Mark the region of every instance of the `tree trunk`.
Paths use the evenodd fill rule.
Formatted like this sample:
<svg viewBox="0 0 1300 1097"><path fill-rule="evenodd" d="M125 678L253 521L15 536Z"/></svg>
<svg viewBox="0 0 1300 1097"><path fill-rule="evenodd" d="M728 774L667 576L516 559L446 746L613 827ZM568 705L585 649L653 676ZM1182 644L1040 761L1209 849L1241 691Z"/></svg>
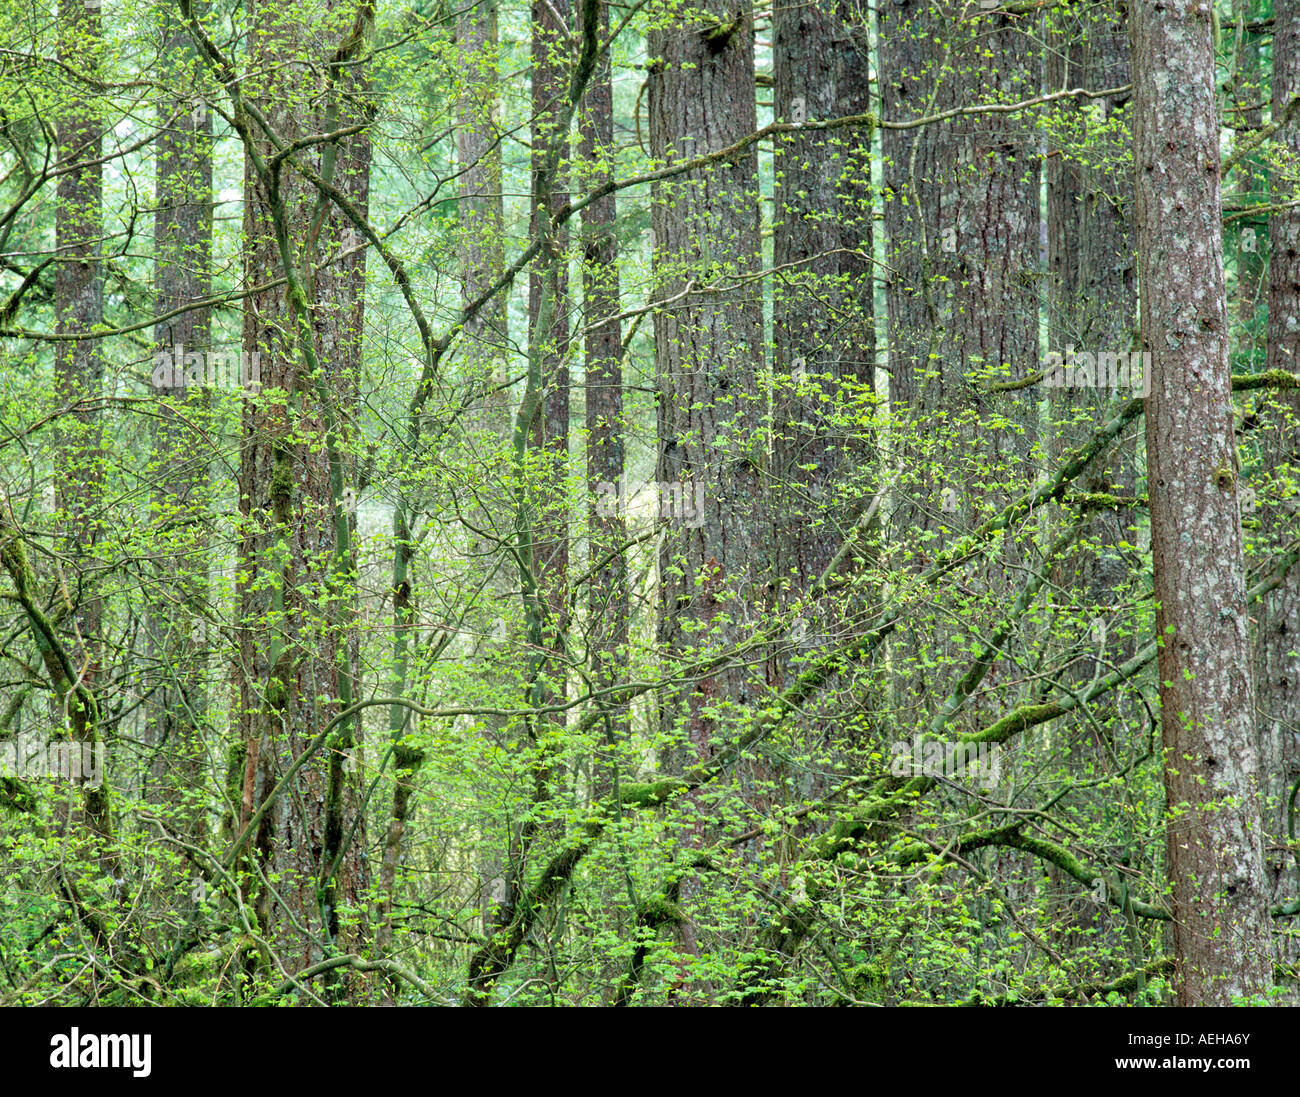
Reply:
<svg viewBox="0 0 1300 1097"><path fill-rule="evenodd" d="M534 498L531 565L539 590L537 701L552 705L564 697L563 641L567 628L569 535L568 526L568 436L569 418L567 230L551 225L552 216L569 201L563 177L545 178L552 156L563 156L567 135L556 131L568 89L568 68L562 31L568 28L568 0L535 0L532 15L532 189L531 236L547 241L529 277L530 357L535 360L541 398L531 425L531 446L540 457ZM548 722L563 726L563 713L551 715Z"/></svg>
<svg viewBox="0 0 1300 1097"><path fill-rule="evenodd" d="M666 304L653 316L659 405L657 473L660 515L668 519L659 557L660 608L659 641L668 659L681 658L688 650L732 646L749 635L769 600L769 539L763 525L766 456L761 430L765 402L757 381L763 356L761 296L757 284L744 281L760 268L757 154L752 144L741 154L653 184L651 206L656 298ZM713 153L756 129L752 9L709 0L696 20L650 33L649 128L651 156L658 162L674 162ZM757 701L761 684L743 660L702 675L679 695L664 700L663 732L685 739L665 760L670 773L710 757L713 739L725 736L728 717ZM706 822L696 801L687 841L701 842ZM693 925L683 925L684 949L695 952Z"/></svg>
<svg viewBox="0 0 1300 1097"><path fill-rule="evenodd" d="M1136 262L1131 235L1133 184L1130 174L1109 168L1122 160L1113 124L1128 98L1128 93L1098 101L1065 101L1057 105L1060 139L1046 156L1050 350L1063 354L1068 349L1127 354L1135 345L1137 317ZM1133 632L1122 609L1130 595L1131 554L1123 546L1137 542L1137 510L1119 507L1092 511L1071 555L1054 566L1054 581L1073 602L1065 643L1082 637L1084 653L1064 670L1072 686L1090 682L1105 667L1118 665L1134 654ZM1125 86L1131 78L1125 12L1113 4L1094 9L1063 9L1051 15L1052 44L1046 53L1046 93L1081 87L1092 90ZM1047 388L1052 411L1051 449L1058 461L1136 393L1128 388ZM1062 721L1071 772L1081 773L1089 763L1107 769L1114 759L1107 747L1125 721L1119 694L1095 702L1089 718ZM1072 948L1083 942L1077 934L1104 913L1099 907L1078 904L1078 883L1054 865L1048 865L1048 904L1056 940ZM1137 481L1136 431L1125 431L1106 459L1097 461L1079 487L1085 491L1133 496ZM1074 522L1075 515L1062 515L1062 522Z"/></svg>
<svg viewBox="0 0 1300 1097"><path fill-rule="evenodd" d="M205 368L204 386L186 385L186 356L196 354L205 366L209 363L211 306L194 304L210 296L213 215L211 122L208 104L201 99L173 92L160 102L162 122L156 145L155 284L157 316L154 333L158 364L172 367L154 371L152 382L159 409L154 425L154 498L165 544L156 591L150 601L148 626L151 658L165 679L149 710L151 798L170 809L173 826L189 841L201 844L204 828L205 745L207 621L206 615L210 476L202 436L192 426L191 414L210 405ZM168 83L179 90L194 87L194 54L188 34L173 16L165 15L166 56L179 59Z"/></svg>
<svg viewBox="0 0 1300 1097"><path fill-rule="evenodd" d="M1300 850L1285 848L1300 827L1300 801L1287 810L1292 792L1300 782L1300 574L1293 569L1281 585L1263 597L1258 608L1255 653L1257 718L1267 840L1266 881L1272 902L1282 902L1300 897ZM1289 209L1272 212L1269 223L1269 291L1267 337L1267 367L1300 374L1300 210ZM1293 471L1300 451L1300 393L1293 389L1280 391L1261 404L1255 435L1259 463L1269 476L1283 476L1288 465ZM1274 119L1300 90L1300 0L1277 0L1274 17L1272 112ZM1266 551L1278 551L1296 535L1296 501L1261 490L1259 545ZM1279 167L1273 188L1275 203L1289 200L1295 192L1295 158L1300 155L1300 134L1294 122L1277 135L1289 155L1287 167Z"/></svg>
<svg viewBox="0 0 1300 1097"><path fill-rule="evenodd" d="M97 404L103 393L104 365L101 341L93 337L56 343L55 386L60 405L72 410L60 420L57 443L59 458L55 504L62 521L66 569L60 579L75 609L70 619L76 634L69 646L81 685L92 694L99 686L102 663L103 600L97 588L101 578L95 564L95 548L100 539L105 474L102 414ZM55 226L55 306L57 335L89 334L103 323L102 218L102 120L95 99L70 84L57 114L58 174ZM60 0L58 15L58 54L62 63L81 72L95 72L104 46L100 9L78 0ZM96 787L86 784L83 793L84 822L99 839L107 838L111 827L107 781ZM87 712L71 711L72 736L94 748L101 730ZM79 707L77 692L67 702Z"/></svg>
<svg viewBox="0 0 1300 1097"><path fill-rule="evenodd" d="M496 284L504 270L504 211L502 191L502 165L498 47L498 0L480 0L457 10L457 55L466 73L457 106L456 137L460 231L458 238L462 306L470 305ZM490 447L492 465L499 470L501 453L508 451L510 438L509 393L506 386L509 360L507 293L502 292L467 323L459 347L462 379L476 412L471 424L485 447ZM494 683L501 672L493 656L511 640L502 605L516 588L514 563L498 560L499 545L471 535L469 552L494 571L487 588L489 603L476 618L485 678ZM484 854L480 870L479 905L484 933L490 932L501 913L492 909L507 876L503 858L496 850ZM511 538L512 502L504 491L489 489L477 524L502 539ZM486 732L499 739L506 723L501 717L489 717Z"/></svg>
<svg viewBox="0 0 1300 1097"><path fill-rule="evenodd" d="M497 0L481 0L457 10L458 54L466 68L466 82L457 107L456 141L459 178L459 206L463 227L459 239L463 303L473 302L495 283L504 270L501 135L497 117L499 100ZM505 434L508 397L504 389L508 351L507 297L504 293L465 325L463 351L469 382L482 390L485 416L496 430Z"/></svg>
<svg viewBox="0 0 1300 1097"><path fill-rule="evenodd" d="M626 657L630 612L626 554L626 523L618 508L599 505L622 487L625 470L622 347L615 196L610 193L582 210L586 446L587 486L592 501L589 511L589 545L588 628L593 682L604 688L616 682ZM585 96L580 123L580 157L584 167L584 189L592 190L613 180L614 137L611 66L607 50L601 57ZM612 766L618 764L614 749L625 723L625 712L612 712L608 726L600 731L606 748L593 777L594 796L606 796L613 787ZM598 36L603 45L609 37L609 4L601 2Z"/></svg>
<svg viewBox="0 0 1300 1097"><path fill-rule="evenodd" d="M245 276L249 284L268 281L268 272L288 277L290 284L261 291L247 299L244 320L244 352L260 355L263 386L289 395L265 394L245 406L240 491L245 530L240 550L242 727L246 745L241 824L260 805L289 766L355 697L355 564L344 436L356 412L364 275L358 234L302 174L286 163L278 172L259 171L252 154L269 159L271 143L258 136L246 156ZM256 855L275 888L260 887L256 904L264 933L290 968L305 966L336 950L351 951L361 938L360 923L341 919L341 908L357 908L366 883L362 847L355 756L359 719L341 722L333 749L317 750L264 817L255 840ZM364 53L374 15L366 4L340 4L314 32L346 45L324 62L308 53L313 41L290 7L278 2L258 6L246 94L253 98L282 143L358 123L363 115L355 58ZM299 162L365 209L370 144L362 133L299 151Z"/></svg>
<svg viewBox="0 0 1300 1097"><path fill-rule="evenodd" d="M1032 111L962 117L907 130L885 129L882 134L888 278L886 289L891 410L900 428L893 553L896 567L920 571L951 535L979 524L1033 473L1028 467L1036 424L1035 402L1026 390L991 395L992 380L1017 380L1035 372L1038 360L1038 295L1034 282L1040 251L1039 152ZM983 102L1009 102L1031 98L1041 86L1035 17L996 11L971 13L960 4L908 4L880 8L880 65L884 120L898 122ZM945 629L925 625L918 611L915 627L890 647L901 728L924 726L934 681L955 663ZM969 585L994 605L1008 594L1012 572L996 562ZM1014 565L1019 553L1009 533L1002 556ZM985 717L1013 698L977 703ZM990 674L990 682L1005 678L1004 662ZM1015 426L994 423L1003 416Z"/></svg>
<svg viewBox="0 0 1300 1097"><path fill-rule="evenodd" d="M776 578L783 603L797 602L828 565L845 538L844 516L854 512L851 478L870 459L870 447L847 429L842 414L874 384L873 249L870 127L864 126L833 130L797 132L777 138L774 264L789 271L773 285L773 332L777 397L774 451ZM773 15L775 101L780 118L794 122L861 114L869 110L870 58L867 30L846 0L824 11L818 6L776 6ZM776 682L789 684L791 648L778 650ZM828 618L802 639L809 646L824 644Z"/></svg>
<svg viewBox="0 0 1300 1097"><path fill-rule="evenodd" d="M1258 763L1247 628L1236 454L1230 391L1229 332L1222 256L1220 154L1210 7L1203 0L1138 0L1130 9L1134 103L1134 139L1143 336L1152 353L1152 391L1146 402L1146 428L1167 803L1167 866L1172 886L1174 944L1179 1004L1230 1004L1235 996L1263 994L1271 985L1270 928L1263 866Z"/></svg>

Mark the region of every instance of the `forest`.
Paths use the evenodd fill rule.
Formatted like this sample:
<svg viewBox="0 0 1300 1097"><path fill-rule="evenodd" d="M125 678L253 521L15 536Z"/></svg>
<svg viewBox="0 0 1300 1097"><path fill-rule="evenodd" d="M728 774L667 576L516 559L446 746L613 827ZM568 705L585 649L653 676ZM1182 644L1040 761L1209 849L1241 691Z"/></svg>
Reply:
<svg viewBox="0 0 1300 1097"><path fill-rule="evenodd" d="M0 1006L1228 1006L1300 1002L1300 0L0 0Z"/></svg>

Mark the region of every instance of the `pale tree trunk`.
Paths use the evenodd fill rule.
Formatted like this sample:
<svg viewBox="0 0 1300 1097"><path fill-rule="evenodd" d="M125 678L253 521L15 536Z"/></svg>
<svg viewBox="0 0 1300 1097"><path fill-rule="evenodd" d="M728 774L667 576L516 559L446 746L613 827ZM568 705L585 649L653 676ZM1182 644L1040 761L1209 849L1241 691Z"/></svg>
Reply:
<svg viewBox="0 0 1300 1097"><path fill-rule="evenodd" d="M590 660L594 683L599 687L611 686L620 675L629 633L629 592L625 546L626 524L618 508L597 505L621 485L625 468L622 356L622 328L619 319L619 283L615 196L611 193L583 208L581 215L583 270L583 297L587 489L592 500L589 510L589 569L595 569L589 580L587 601ZM609 54L603 53L584 98L579 130L585 189L589 191L612 180L614 151L612 85ZM602 732L607 752L596 764L592 790L596 798L608 794L613 786L612 767L618 764L615 748L625 725L625 711L614 711ZM609 35L609 5L601 2L599 36L603 44Z"/></svg>
<svg viewBox="0 0 1300 1097"><path fill-rule="evenodd" d="M1206 0L1138 0L1130 9L1134 106L1134 140L1143 337L1153 356L1152 390L1145 407L1167 808L1167 867L1172 888L1173 937L1179 1004L1230 1004L1235 996L1263 994L1271 984L1270 936L1248 634L1229 365L1229 329L1222 254L1220 153L1210 9Z"/></svg>
<svg viewBox="0 0 1300 1097"><path fill-rule="evenodd" d="M670 301L654 316L657 382L659 391L657 480L668 517L659 558L660 608L659 641L667 658L680 657L686 649L734 644L748 637L769 602L769 537L763 525L766 453L760 431L765 408L756 375L764 359L759 285L743 280L758 271L760 260L757 161L753 145L737 156L653 185L651 210L657 300ZM737 7L710 0L699 19L650 34L649 117L650 152L656 161L674 162L715 152L756 129L752 14L748 4ZM679 770L710 757L713 738L726 738L729 719L758 701L762 685L752 668L740 661L710 672L664 702L663 729L684 739L684 746L666 759L668 770ZM687 841L702 842L706 823L697 801ZM684 949L696 952L693 924L682 926Z"/></svg>
<svg viewBox="0 0 1300 1097"><path fill-rule="evenodd" d="M1281 585L1264 596L1258 608L1255 653L1257 722L1267 838L1266 881L1272 902L1285 902L1300 897L1300 849L1286 847L1300 831L1300 792L1290 799L1300 780L1300 574L1293 570ZM1300 209L1272 212L1269 223L1269 291L1267 337L1267 368L1300 374ZM1300 396L1295 389L1278 392L1259 410L1258 443L1262 466L1271 476L1296 465L1300 451ZM1286 103L1300 92L1300 0L1279 0L1275 7L1272 116L1278 117ZM1260 505L1258 542L1264 550L1277 551L1296 535L1295 501L1270 497ZM1289 157L1272 187L1276 203L1290 200L1295 192L1297 167L1300 163L1300 134L1294 122L1277 135Z"/></svg>
<svg viewBox="0 0 1300 1097"><path fill-rule="evenodd" d="M261 354L261 385L293 394L288 401L267 394L246 403L240 487L244 532L240 550L241 632L240 654L241 726L246 742L240 826L249 819L291 764L354 698L355 559L345 442L357 401L364 268L355 249L360 237L308 179L288 164L270 179L255 169L251 149L246 157L245 267L248 284L267 281L268 271L289 277L290 285L263 290L247 299L244 318L244 352ZM340 918L340 907L357 907L366 884L355 764L358 718L339 724L340 739L331 749L314 753L262 820L253 843L260 869L275 876L274 888L259 886L257 908L263 931L290 969L357 948L362 926ZM374 15L367 5L338 5L314 31L346 47L324 59L310 55L302 10L272 2L257 8L249 79L242 86L283 142L357 123L363 116L356 65L368 41ZM365 211L369 144L362 134L300 151L298 161ZM266 161L272 147L258 135L255 150Z"/></svg>

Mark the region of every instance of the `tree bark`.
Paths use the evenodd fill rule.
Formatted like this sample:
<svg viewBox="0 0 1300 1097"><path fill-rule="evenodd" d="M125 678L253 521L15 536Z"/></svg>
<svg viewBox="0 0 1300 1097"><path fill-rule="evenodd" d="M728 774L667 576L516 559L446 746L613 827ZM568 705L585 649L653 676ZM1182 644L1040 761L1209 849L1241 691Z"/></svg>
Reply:
<svg viewBox="0 0 1300 1097"><path fill-rule="evenodd" d="M531 425L531 446L539 458L532 506L531 567L539 587L536 685L538 702L551 705L565 696L563 643L568 624L569 524L568 520L569 346L567 229L552 224L553 215L567 203L569 195L562 174L546 179L546 169L554 156L564 157L567 135L556 130L568 89L568 67L563 31L567 29L569 6L567 0L535 0L532 12L532 189L531 236L547 241L529 279L529 324L530 358L534 359L541 398ZM563 727L563 713L551 715L548 722Z"/></svg>
<svg viewBox="0 0 1300 1097"><path fill-rule="evenodd" d="M205 770L204 720L207 709L206 656L209 646L206 615L210 477L202 433L194 430L191 415L211 404L205 367L203 386L186 385L186 357L195 353L206 367L211 349L211 306L196 304L210 296L213 216L211 114L205 100L175 91L164 96L159 106L162 123L156 143L155 282L157 315L186 310L155 324L154 337L159 364L170 363L171 370L155 370L151 382L159 407L153 434L154 499L165 536L157 589L150 602L148 626L151 658L164 680L149 709L151 797L169 808L173 824L186 840L201 844L205 821L202 793ZM164 15L165 55L177 60L168 83L175 89L195 88L195 55L186 31L173 14Z"/></svg>
<svg viewBox="0 0 1300 1097"><path fill-rule="evenodd" d="M74 634L69 646L81 685L92 694L97 690L102 669L103 600L98 588L101 577L94 558L101 535L105 469L102 413L97 404L103 390L104 364L101 340L87 337L56 344L55 385L59 403L70 411L60 421L57 442L59 458L55 503L63 527L63 549L69 570L59 578L71 603ZM102 169L103 121L95 99L70 82L56 116L58 176L55 222L55 298L56 332L61 335L88 335L103 323L102 212ZM95 72L104 49L101 11L79 0L60 0L58 7L58 54L62 63L81 72ZM111 829L108 782L83 787L81 820L63 818L62 822L84 822L98 839L107 839ZM90 714L80 709L80 693L68 697L72 736L96 750L101 730Z"/></svg>
<svg viewBox="0 0 1300 1097"><path fill-rule="evenodd" d="M1210 7L1204 0L1138 0L1130 8L1134 109L1134 140L1143 337L1153 356L1152 392L1146 401L1146 428L1167 803L1167 865L1171 886L1179 1004L1228 1004L1236 997L1262 994L1271 986L1270 929L1263 865L1259 790L1229 362L1229 332L1222 252L1220 154Z"/></svg>
<svg viewBox="0 0 1300 1097"><path fill-rule="evenodd" d="M1300 896L1300 849L1287 849L1293 830L1300 831L1300 801L1287 810L1291 793L1300 781L1300 574L1293 570L1278 588L1265 595L1258 610L1255 651L1257 721L1267 841L1266 878L1271 902L1283 902ZM1300 209L1272 212L1268 223L1269 263L1267 342L1267 368L1300 374ZM1255 429L1259 463L1268 477L1281 476L1300 461L1300 394L1295 389L1280 391L1258 407L1259 424ZM1274 18L1272 109L1274 119L1300 90L1300 1L1277 0ZM1296 535L1295 501L1261 489L1257 540L1265 552L1276 551ZM1295 165L1300 154L1300 135L1294 122L1276 138L1288 154L1288 167L1278 167L1273 186L1274 202L1288 201L1295 195Z"/></svg>
<svg viewBox="0 0 1300 1097"><path fill-rule="evenodd" d="M1046 159L1050 350L1063 354L1068 349L1127 354L1137 343L1136 259L1132 242L1133 181L1130 173L1113 169L1123 158L1115 132L1130 97L1125 93L1097 101L1067 100L1057 105L1056 131L1061 135ZM1128 600L1133 554L1123 546L1137 542L1137 510L1118 507L1093 511L1070 556L1055 565L1053 579L1074 602L1064 643L1081 646L1085 652L1064 670L1072 686L1083 685L1132 656L1135 642L1123 607ZM1127 12L1115 3L1094 8L1064 8L1050 15L1045 90L1119 88L1130 82ZM1057 460L1087 439L1095 422L1107 419L1135 394L1130 388L1048 388L1052 422L1051 448ZM1108 770L1114 758L1107 745L1127 722L1119 693L1096 703L1088 719L1062 722L1071 772L1081 772L1089 763ZM1101 908L1077 903L1077 882L1049 863L1048 903L1056 940L1072 948L1083 942L1078 933L1099 918ZM1081 491L1134 496L1137 482L1136 430L1126 432L1078 484ZM1062 522L1074 522L1075 515L1062 515Z"/></svg>
<svg viewBox="0 0 1300 1097"><path fill-rule="evenodd" d="M760 267L757 153L752 144L742 154L652 185L651 207L656 299L665 303L654 315L656 373L659 399L657 479L661 518L668 514L659 559L660 608L659 643L670 661L691 649L733 645L748 634L769 601L770 549L763 523L767 460L761 426L765 407L757 376L764 359L761 300L758 283L747 281ZM649 129L651 157L667 164L724 148L756 129L752 12L750 7L707 0L698 19L650 33ZM667 771L676 772L711 756L714 736L723 737L730 716L756 702L761 684L742 661L709 672L663 704L663 731L683 743L665 757ZM687 842L702 842L706 820L695 798ZM694 926L682 925L684 949L695 952ZM690 885L683 889L682 902L689 909Z"/></svg>
<svg viewBox="0 0 1300 1097"><path fill-rule="evenodd" d="M259 135L246 151L245 276L250 285L285 276L289 284L260 291L245 301L244 352L260 356L264 394L245 405L240 491L244 529L239 562L241 727L246 745L241 794L241 825L262 802L285 770L355 696L355 570L345 437L356 412L364 274L358 237L338 212L292 164L259 170L275 153L273 142ZM341 723L335 745L314 755L265 817L253 843L261 869L274 884L257 889L257 911L265 934L291 969L317 962L335 949L353 952L361 938L362 923L341 918L341 908L357 908L366 885L356 768L359 719ZM323 61L294 8L277 1L258 5L245 95L261 110L281 144L358 123L364 113L356 67L374 22L368 3L340 3L314 32L341 46ZM364 132L299 150L298 161L365 209L370 147Z"/></svg>
<svg viewBox="0 0 1300 1097"><path fill-rule="evenodd" d="M618 316L620 302L615 194L610 193L581 210L583 297L587 490L592 501L588 511L590 576L587 597L589 647L593 679L598 687L608 687L618 679L626 658L630 613L626 554L626 523L618 508L599 505L620 489L625 473L622 326ZM614 177L613 91L609 53L603 52L584 99L580 123L580 157L588 191L609 183ZM625 711L615 711L601 733L605 744L592 784L596 798L607 796L613 788L612 767L618 764L615 748L625 724ZM602 45L609 38L609 4L601 2L598 34Z"/></svg>
<svg viewBox="0 0 1300 1097"><path fill-rule="evenodd" d="M1013 114L958 117L914 129L882 131L884 198L888 276L886 291L891 411L900 433L891 551L895 567L920 571L949 537L979 524L1030 476L1037 412L1028 390L992 395L989 380L1018 380L1037 371L1039 298L1034 280L1040 253L1040 155L1031 110ZM928 5L909 2L881 7L879 37L883 119L898 122L979 103L1018 101L1035 95L1041 84L1037 16L995 11L973 13L956 2ZM918 627L890 647L901 728L926 726L932 681L948 672L955 659L944 627ZM1014 580L1005 564L995 563L971 579L991 603L1006 597ZM1002 556L1012 565L1020 552L1008 534ZM1006 699L994 698L975 706L986 717ZM1006 678L1007 661L999 661L989 684Z"/></svg>
<svg viewBox="0 0 1300 1097"><path fill-rule="evenodd" d="M851 480L870 460L871 447L845 424L848 411L873 390L875 353L870 128L854 127L832 131L795 132L776 139L776 204L774 264L789 271L773 283L774 373L777 379L774 454L775 577L783 604L796 603L829 564L847 532L843 525L861 491ZM825 4L777 5L773 13L775 103L778 115L788 122L863 114L870 108L870 56L867 29L848 0ZM794 648L782 645L776 654L776 682L788 686ZM820 645L833 621L827 617L798 643Z"/></svg>

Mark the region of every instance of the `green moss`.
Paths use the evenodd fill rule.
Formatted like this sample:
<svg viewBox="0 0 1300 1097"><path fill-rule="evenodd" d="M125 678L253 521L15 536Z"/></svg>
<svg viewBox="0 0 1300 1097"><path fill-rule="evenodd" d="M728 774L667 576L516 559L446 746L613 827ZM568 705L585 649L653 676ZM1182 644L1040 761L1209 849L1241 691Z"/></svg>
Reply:
<svg viewBox="0 0 1300 1097"><path fill-rule="evenodd" d="M669 924L677 925L686 923L686 916L679 906L663 896L657 896L643 902L638 913L640 922L648 926L657 926Z"/></svg>
<svg viewBox="0 0 1300 1097"><path fill-rule="evenodd" d="M623 783L620 790L622 804L626 806L651 807L663 804L678 792L683 791L688 787L688 783L680 778L667 778L656 782L646 783Z"/></svg>

